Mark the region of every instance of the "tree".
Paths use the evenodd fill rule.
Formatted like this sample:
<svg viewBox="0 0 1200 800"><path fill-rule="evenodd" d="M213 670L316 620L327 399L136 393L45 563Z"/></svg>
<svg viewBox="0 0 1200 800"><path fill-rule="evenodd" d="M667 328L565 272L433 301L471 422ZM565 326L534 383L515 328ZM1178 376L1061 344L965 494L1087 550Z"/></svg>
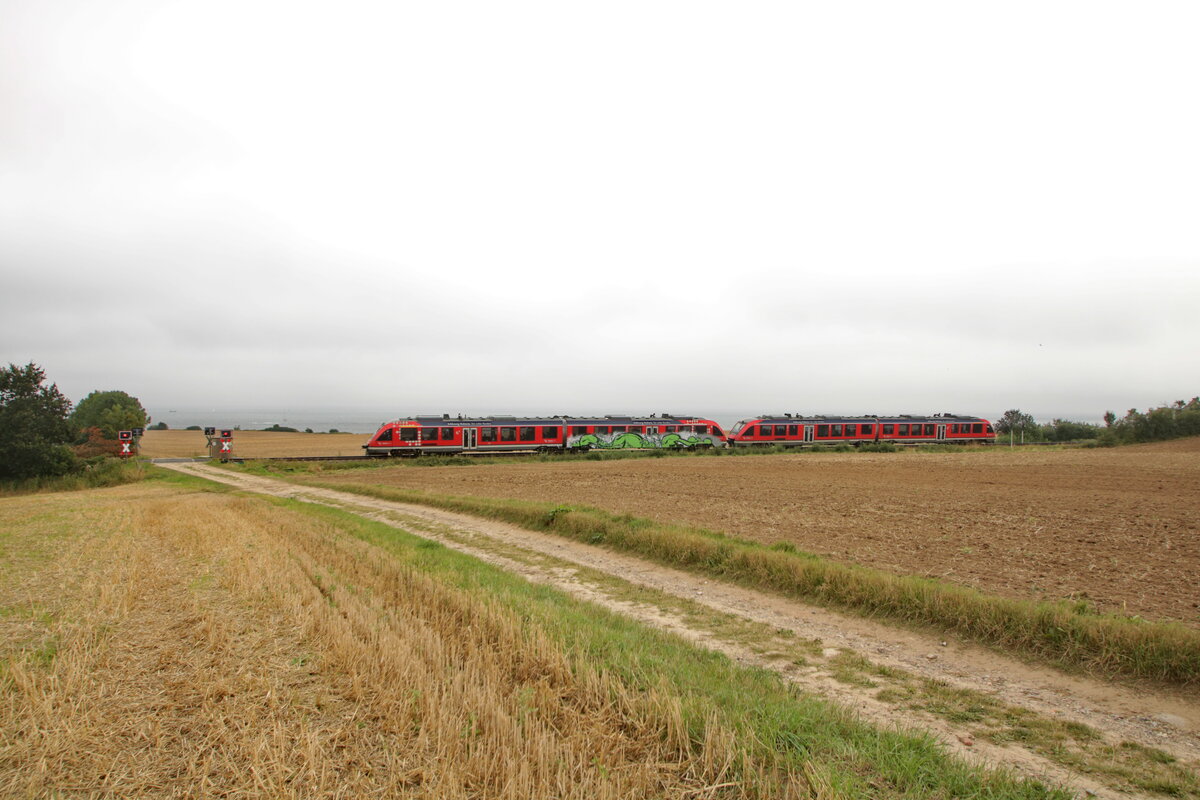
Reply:
<svg viewBox="0 0 1200 800"><path fill-rule="evenodd" d="M995 428L998 433L1009 433L1015 430L1031 428L1036 424L1032 415L1022 412L1017 409L1009 409L995 424Z"/></svg>
<svg viewBox="0 0 1200 800"><path fill-rule="evenodd" d="M70 418L72 423L79 429L98 427L108 439L116 439L119 431L146 427L150 420L139 400L123 391L116 390L104 391L96 390L79 402Z"/></svg>
<svg viewBox="0 0 1200 800"><path fill-rule="evenodd" d="M63 475L73 470L78 463L67 446L74 436L74 429L67 419L71 411L71 403L58 389L56 385L44 386L45 372L31 361L22 368L10 363L8 367L0 370L0 479L17 480L34 477Z"/></svg>
<svg viewBox="0 0 1200 800"><path fill-rule="evenodd" d="M1116 421L1116 416L1110 409L1104 413L1103 419L1106 427L1111 428Z"/></svg>

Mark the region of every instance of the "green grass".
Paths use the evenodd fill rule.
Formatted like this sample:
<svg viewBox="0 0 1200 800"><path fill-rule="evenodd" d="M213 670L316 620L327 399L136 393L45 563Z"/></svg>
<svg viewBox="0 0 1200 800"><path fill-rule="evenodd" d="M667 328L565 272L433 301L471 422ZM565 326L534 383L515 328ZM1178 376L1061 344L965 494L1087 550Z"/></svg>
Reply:
<svg viewBox="0 0 1200 800"><path fill-rule="evenodd" d="M928 626L1061 666L1107 675L1142 678L1179 685L1200 683L1200 632L1178 624L1152 622L1134 617L1094 613L1084 604L1005 598L944 582L832 561L807 553L774 548L700 529L660 524L644 519L581 506L562 506L524 501L448 496L366 485L324 484L309 480L318 486L403 502L416 503L495 519L634 554L663 564L871 616Z"/></svg>
<svg viewBox="0 0 1200 800"><path fill-rule="evenodd" d="M982 770L950 757L930 737L877 729L861 722L841 707L798 692L773 672L739 666L722 655L695 648L680 638L648 629L624 617L574 599L554 589L534 584L470 557L378 522L366 520L344 511L291 500L271 500L278 505L321 518L339 530L376 545L401 562L454 587L485 597L516 612L527 626L546 632L576 663L614 675L633 688L667 688L682 699L685 724L693 737L702 738L708 720L715 718L736 731L754 757L774 766L808 775L829 796L852 798L1068 798L1071 793L995 771Z"/></svg>
<svg viewBox="0 0 1200 800"><path fill-rule="evenodd" d="M49 492L76 491L114 486L142 480L147 475L147 465L132 459L103 458L91 461L79 472L63 476L32 478L16 481L0 481L0 497Z"/></svg>

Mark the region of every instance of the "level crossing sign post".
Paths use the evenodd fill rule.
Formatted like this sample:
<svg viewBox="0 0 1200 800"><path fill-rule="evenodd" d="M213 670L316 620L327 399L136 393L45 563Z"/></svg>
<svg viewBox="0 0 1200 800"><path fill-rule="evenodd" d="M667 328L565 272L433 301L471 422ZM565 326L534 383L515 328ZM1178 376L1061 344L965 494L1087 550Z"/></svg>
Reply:
<svg viewBox="0 0 1200 800"><path fill-rule="evenodd" d="M137 454L137 438L134 430L123 430L118 432L118 440L120 447L118 455L123 458L130 458Z"/></svg>
<svg viewBox="0 0 1200 800"><path fill-rule="evenodd" d="M208 426L204 431L207 441L209 457L223 461L228 461L233 456L232 441L233 431L229 429L218 429Z"/></svg>

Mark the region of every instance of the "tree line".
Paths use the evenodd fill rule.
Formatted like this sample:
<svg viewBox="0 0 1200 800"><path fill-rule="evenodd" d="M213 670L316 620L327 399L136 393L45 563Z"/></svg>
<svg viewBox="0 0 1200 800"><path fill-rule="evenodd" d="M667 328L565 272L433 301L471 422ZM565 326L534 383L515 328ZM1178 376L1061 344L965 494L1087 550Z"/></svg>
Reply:
<svg viewBox="0 0 1200 800"><path fill-rule="evenodd" d="M145 427L150 421L139 400L123 391L94 391L74 406L55 384L45 385L46 375L42 368L31 362L23 367L12 364L0 370L0 480L23 480L28 478L61 476L81 471L96 459L114 455L119 451L118 431Z"/></svg>
<svg viewBox="0 0 1200 800"><path fill-rule="evenodd" d="M1135 408L1129 409L1123 418L1118 418L1114 412L1108 410L1104 415L1104 425L1071 421L1057 418L1048 423L1039 423L1029 414L1017 409L1007 410L994 424L997 434L1014 442L1062 442L1094 440L1099 446L1110 446L1157 441L1200 435L1200 398L1195 397L1188 401L1178 400L1173 403L1142 412Z"/></svg>

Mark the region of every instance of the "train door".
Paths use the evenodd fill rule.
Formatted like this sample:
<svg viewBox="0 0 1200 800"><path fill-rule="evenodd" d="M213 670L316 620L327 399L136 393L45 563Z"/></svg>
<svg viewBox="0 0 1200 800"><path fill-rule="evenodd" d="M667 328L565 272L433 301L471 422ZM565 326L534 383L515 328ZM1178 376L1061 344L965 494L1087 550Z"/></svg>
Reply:
<svg viewBox="0 0 1200 800"><path fill-rule="evenodd" d="M937 440L944 440L946 435L946 424L937 424Z"/></svg>
<svg viewBox="0 0 1200 800"><path fill-rule="evenodd" d="M810 443L814 441L815 426L807 423L804 427L804 440L806 443Z"/></svg>
<svg viewBox="0 0 1200 800"><path fill-rule="evenodd" d="M478 429L474 427L462 427L463 441L463 450L471 450L476 449L478 445Z"/></svg>

